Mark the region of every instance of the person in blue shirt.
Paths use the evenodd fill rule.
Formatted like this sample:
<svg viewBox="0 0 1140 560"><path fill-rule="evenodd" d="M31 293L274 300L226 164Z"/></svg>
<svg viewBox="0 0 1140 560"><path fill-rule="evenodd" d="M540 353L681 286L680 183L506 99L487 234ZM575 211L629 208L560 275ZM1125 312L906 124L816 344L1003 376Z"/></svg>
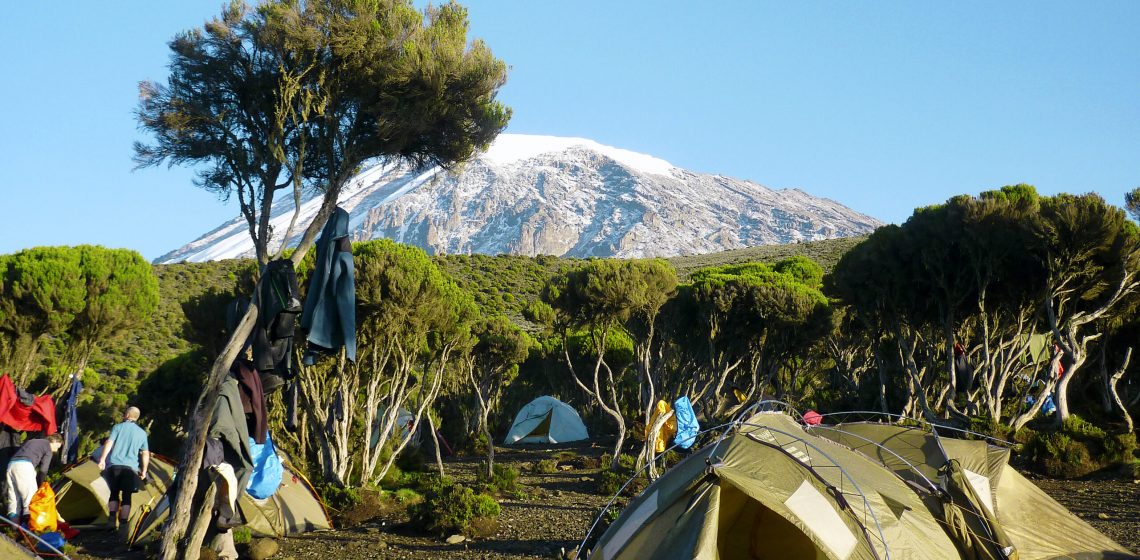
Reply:
<svg viewBox="0 0 1140 560"><path fill-rule="evenodd" d="M62 445L62 437L58 434L52 434L44 438L36 438L25 441L11 459L6 472L7 486L7 514L10 520L18 520L29 513L28 508L33 496L48 472L53 454L59 450Z"/></svg>
<svg viewBox="0 0 1140 560"><path fill-rule="evenodd" d="M110 494L108 506L110 524L126 527L130 512L132 495L138 488L140 481L146 480L150 457L147 433L136 424L141 412L137 407L131 406L126 411L122 422L114 426L103 446L102 452L98 460L98 465L108 483Z"/></svg>

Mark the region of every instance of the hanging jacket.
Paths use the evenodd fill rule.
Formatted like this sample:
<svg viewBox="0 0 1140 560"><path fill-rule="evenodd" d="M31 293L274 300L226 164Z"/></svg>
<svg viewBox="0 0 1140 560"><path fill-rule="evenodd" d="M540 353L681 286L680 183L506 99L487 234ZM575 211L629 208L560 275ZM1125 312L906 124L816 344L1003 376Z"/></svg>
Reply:
<svg viewBox="0 0 1140 560"><path fill-rule="evenodd" d="M238 378L243 411L247 416L247 426L249 434L258 444L264 444L268 427L268 416L260 377L257 370L253 369L251 364L242 360L238 360L230 371Z"/></svg>
<svg viewBox="0 0 1140 560"><path fill-rule="evenodd" d="M316 257L305 299L300 328L306 333L310 347L318 351L333 352L344 346L348 360L355 361L356 353L355 330L355 298L354 267L350 241L348 237L349 215L344 209L337 207L326 224L316 245Z"/></svg>
<svg viewBox="0 0 1140 560"><path fill-rule="evenodd" d="M293 344L297 315L303 310L296 275L292 261L286 259L271 261L264 268L259 286L260 311L257 327L264 331L263 337L264 345L258 353L259 345L255 345L255 366L263 375L270 372L285 379L291 379L295 374L293 367ZM266 390L269 391L281 385L280 380L275 380L271 388L266 383Z"/></svg>
<svg viewBox="0 0 1140 560"><path fill-rule="evenodd" d="M239 383L231 373L223 382L214 409L208 435L221 441L226 462L233 466L240 487L244 488L249 478L252 468L252 454L249 444L249 435L240 395Z"/></svg>

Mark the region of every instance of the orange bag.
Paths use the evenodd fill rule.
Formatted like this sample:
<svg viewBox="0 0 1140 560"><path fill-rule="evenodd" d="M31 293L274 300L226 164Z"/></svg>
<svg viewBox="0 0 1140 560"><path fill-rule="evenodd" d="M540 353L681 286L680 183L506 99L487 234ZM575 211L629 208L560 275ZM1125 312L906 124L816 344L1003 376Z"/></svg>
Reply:
<svg viewBox="0 0 1140 560"><path fill-rule="evenodd" d="M59 519L56 507L55 494L52 487L45 481L33 496L29 506L30 517L28 525L31 530L38 533L56 531Z"/></svg>

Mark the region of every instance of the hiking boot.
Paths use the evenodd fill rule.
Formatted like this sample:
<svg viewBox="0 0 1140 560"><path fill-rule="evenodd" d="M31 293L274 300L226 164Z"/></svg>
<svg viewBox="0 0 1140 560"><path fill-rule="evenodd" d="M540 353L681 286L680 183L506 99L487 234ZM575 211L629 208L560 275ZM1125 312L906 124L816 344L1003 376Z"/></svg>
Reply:
<svg viewBox="0 0 1140 560"><path fill-rule="evenodd" d="M117 524L116 531L118 540L123 543L127 545L130 535L130 523L126 520L120 520Z"/></svg>

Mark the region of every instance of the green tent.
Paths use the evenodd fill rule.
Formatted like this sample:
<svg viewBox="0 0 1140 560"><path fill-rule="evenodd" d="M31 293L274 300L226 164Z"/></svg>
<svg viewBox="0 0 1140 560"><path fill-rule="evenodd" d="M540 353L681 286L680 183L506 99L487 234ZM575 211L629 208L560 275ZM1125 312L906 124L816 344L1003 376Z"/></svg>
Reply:
<svg viewBox="0 0 1140 560"><path fill-rule="evenodd" d="M1133 558L1127 551L1061 507L1007 465L1008 450L981 442L944 438L924 430L884 424L860 423L805 428L782 412L762 412L735 426L725 436L690 456L646 488L592 546L590 559L692 558L723 560L974 559L1032 560Z"/></svg>
<svg viewBox="0 0 1140 560"><path fill-rule="evenodd" d="M273 497L259 501L243 491L239 495L238 506L251 532L256 535L277 537L331 529L332 525L324 506L307 480L292 468L284 464L283 482ZM95 462L88 459L70 466L64 472L64 477L57 485L57 508L64 519L80 525L106 520L109 490ZM169 505L168 493L173 487L175 463L162 455L152 454L148 479L140 490L134 494L130 518L132 543L151 538L167 517Z"/></svg>
<svg viewBox="0 0 1140 560"><path fill-rule="evenodd" d="M936 478L951 464L959 465L962 479L957 486L968 486L976 503L977 516L989 519L995 531L1000 532L1019 554L1018 560L1134 558L1128 551L1073 514L1008 465L1009 450L980 440L969 440L940 436L932 429L873 422L849 422L810 428L812 432L864 453L905 479L914 480L919 475Z"/></svg>

